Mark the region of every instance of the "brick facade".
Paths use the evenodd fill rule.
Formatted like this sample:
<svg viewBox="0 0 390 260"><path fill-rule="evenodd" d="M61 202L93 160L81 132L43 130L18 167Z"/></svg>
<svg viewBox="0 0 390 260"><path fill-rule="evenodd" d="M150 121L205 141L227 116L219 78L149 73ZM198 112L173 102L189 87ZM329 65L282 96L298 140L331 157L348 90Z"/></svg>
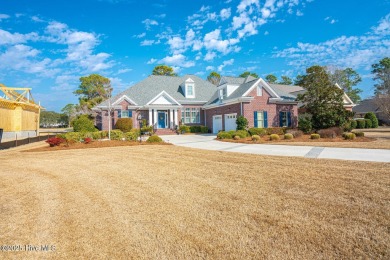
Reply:
<svg viewBox="0 0 390 260"><path fill-rule="evenodd" d="M241 115L241 104L239 103L235 104L229 105L213 108L205 110L206 116L206 125L211 131L212 133L213 129L213 116L218 115L222 115L222 127L224 131L225 121L225 119L223 115L228 114L237 113L237 116Z"/></svg>

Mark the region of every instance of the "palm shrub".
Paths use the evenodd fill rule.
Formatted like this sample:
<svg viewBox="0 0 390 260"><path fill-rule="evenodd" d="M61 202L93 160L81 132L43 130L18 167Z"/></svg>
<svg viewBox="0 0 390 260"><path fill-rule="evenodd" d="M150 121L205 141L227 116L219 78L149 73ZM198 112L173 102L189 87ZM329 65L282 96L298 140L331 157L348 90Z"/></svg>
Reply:
<svg viewBox="0 0 390 260"><path fill-rule="evenodd" d="M245 117L241 115L242 116L238 116L236 120L237 130L246 130L248 126L248 121Z"/></svg>
<svg viewBox="0 0 390 260"><path fill-rule="evenodd" d="M370 112L368 113L366 113L364 117L366 119L370 119L372 123L371 129L372 128L378 128L379 124L378 120L375 114L376 113Z"/></svg>
<svg viewBox="0 0 390 260"><path fill-rule="evenodd" d="M235 136L239 136L241 138L246 138L248 136L248 132L245 130L238 130L232 135Z"/></svg>
<svg viewBox="0 0 390 260"><path fill-rule="evenodd" d="M124 138L128 141L136 141L140 135L140 134L139 130L135 129L132 129L132 130L126 133L124 133Z"/></svg>
<svg viewBox="0 0 390 260"><path fill-rule="evenodd" d="M261 137L258 135L252 135L252 141L256 142L259 141L260 141Z"/></svg>
<svg viewBox="0 0 390 260"><path fill-rule="evenodd" d="M351 127L352 130L357 128L357 121L356 120L352 120L350 121Z"/></svg>
<svg viewBox="0 0 390 260"><path fill-rule="evenodd" d="M320 139L320 135L318 134L311 134L310 138L313 139Z"/></svg>
<svg viewBox="0 0 390 260"><path fill-rule="evenodd" d="M235 135L233 139L236 140L240 140L241 139L240 136L236 135Z"/></svg>
<svg viewBox="0 0 390 260"><path fill-rule="evenodd" d="M124 134L121 130L117 129L116 130L112 130L111 133L111 140L123 140L124 136Z"/></svg>
<svg viewBox="0 0 390 260"><path fill-rule="evenodd" d="M288 140L293 139L293 135L290 133L288 133L284 135L284 139Z"/></svg>
<svg viewBox="0 0 390 260"><path fill-rule="evenodd" d="M364 137L364 132L354 132L355 136L358 137Z"/></svg>
<svg viewBox="0 0 390 260"><path fill-rule="evenodd" d="M347 140L351 140L355 139L356 135L353 133L346 133L344 136L345 139Z"/></svg>

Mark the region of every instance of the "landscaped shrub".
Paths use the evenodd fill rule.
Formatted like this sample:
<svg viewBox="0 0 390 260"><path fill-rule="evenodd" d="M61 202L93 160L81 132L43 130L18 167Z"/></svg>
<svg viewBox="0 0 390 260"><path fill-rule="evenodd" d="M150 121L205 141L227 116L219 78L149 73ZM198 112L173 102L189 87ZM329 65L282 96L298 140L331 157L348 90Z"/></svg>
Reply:
<svg viewBox="0 0 390 260"><path fill-rule="evenodd" d="M239 130L246 130L248 126L248 121L245 117L241 115L242 116L238 116L236 120L236 126L237 124L236 129Z"/></svg>
<svg viewBox="0 0 390 260"><path fill-rule="evenodd" d="M377 128L379 125L378 119L377 118L375 114L376 113L370 112L368 113L366 113L364 117L366 119L370 119L372 123L371 129L372 128ZM367 125L366 128L368 128Z"/></svg>
<svg viewBox="0 0 390 260"><path fill-rule="evenodd" d="M308 132L309 134L312 130L312 124L311 120L312 116L309 114L303 114L298 116L298 129L302 131L307 134Z"/></svg>
<svg viewBox="0 0 390 260"><path fill-rule="evenodd" d="M80 117L76 119L72 122L74 131L77 132L94 132L98 131L95 127L93 121L90 119L89 119L87 115L78 116Z"/></svg>
<svg viewBox="0 0 390 260"><path fill-rule="evenodd" d="M369 119L364 119L365 121L365 128L372 128L372 121Z"/></svg>
<svg viewBox="0 0 390 260"><path fill-rule="evenodd" d="M94 132L91 134L93 139L96 140L103 138L102 137L102 131L97 131L99 132Z"/></svg>
<svg viewBox="0 0 390 260"><path fill-rule="evenodd" d="M77 132L69 132L65 134L65 140L68 142L80 142L81 140L81 133Z"/></svg>
<svg viewBox="0 0 390 260"><path fill-rule="evenodd" d="M260 141L261 137L258 135L252 135L252 141L256 142L259 141Z"/></svg>
<svg viewBox="0 0 390 260"><path fill-rule="evenodd" d="M297 138L302 136L303 135L303 131L300 130L288 129L286 133L292 134L294 138Z"/></svg>
<svg viewBox="0 0 390 260"><path fill-rule="evenodd" d="M248 132L245 130L237 130L234 134L233 136L239 136L241 138L246 138L248 136Z"/></svg>
<svg viewBox="0 0 390 260"><path fill-rule="evenodd" d="M232 137L235 135L236 131L236 130L231 130L226 132L228 133L233 136Z"/></svg>
<svg viewBox="0 0 390 260"><path fill-rule="evenodd" d="M294 138L292 134L290 133L288 133L284 135L284 139L289 140Z"/></svg>
<svg viewBox="0 0 390 260"><path fill-rule="evenodd" d="M255 135L262 136L267 135L267 130L264 128L250 128L248 131L251 136Z"/></svg>
<svg viewBox="0 0 390 260"><path fill-rule="evenodd" d="M51 147L58 146L65 141L64 140L64 139L57 137L50 137L52 138L48 138L45 142L47 142L50 146Z"/></svg>
<svg viewBox="0 0 390 260"><path fill-rule="evenodd" d="M130 131L132 129L133 125L133 123L132 118L119 118L115 124L115 129L118 129L125 133Z"/></svg>
<svg viewBox="0 0 390 260"><path fill-rule="evenodd" d="M240 136L236 135L235 135L233 139L236 140L240 140L241 139Z"/></svg>
<svg viewBox="0 0 390 260"><path fill-rule="evenodd" d="M87 144L91 143L92 142L92 138L88 137L84 138L84 143Z"/></svg>
<svg viewBox="0 0 390 260"><path fill-rule="evenodd" d="M124 134L121 130L115 129L117 130L112 130L111 133L111 140L123 140L124 136Z"/></svg>
<svg viewBox="0 0 390 260"><path fill-rule="evenodd" d="M269 135L275 134L278 135L284 135L285 133L286 130L287 132L287 128L279 127L274 127L270 128L266 128L268 136Z"/></svg>
<svg viewBox="0 0 390 260"><path fill-rule="evenodd" d="M191 132L190 127L191 126L184 125L180 125L179 129L181 133L190 133Z"/></svg>
<svg viewBox="0 0 390 260"><path fill-rule="evenodd" d="M317 132L320 136L322 138L335 138L337 136L335 132L333 130L329 129L322 129Z"/></svg>
<svg viewBox="0 0 390 260"><path fill-rule="evenodd" d="M271 142L272 141L277 140L281 139L280 138L278 134L271 134L270 137Z"/></svg>
<svg viewBox="0 0 390 260"><path fill-rule="evenodd" d="M311 134L310 138L313 139L320 139L320 135L318 134Z"/></svg>
<svg viewBox="0 0 390 260"><path fill-rule="evenodd" d="M346 133L344 136L345 139L348 140L352 140L356 138L354 137L356 137L354 133Z"/></svg>
<svg viewBox="0 0 390 260"><path fill-rule="evenodd" d="M222 131L218 133L217 136L218 139L232 139L232 135L231 134L227 132Z"/></svg>
<svg viewBox="0 0 390 260"><path fill-rule="evenodd" d="M364 137L364 132L354 132L355 136L358 137Z"/></svg>
<svg viewBox="0 0 390 260"><path fill-rule="evenodd" d="M147 134L152 135L154 133L153 126L151 125L149 126L145 124L145 126L144 124L141 128L141 132L144 134Z"/></svg>
<svg viewBox="0 0 390 260"><path fill-rule="evenodd" d="M192 125L194 126L189 126L190 128L190 132L193 133L199 133L200 131L200 126L198 125Z"/></svg>
<svg viewBox="0 0 390 260"><path fill-rule="evenodd" d="M366 121L363 119L359 119L355 121L357 122L357 124L356 128L359 129L364 129L365 127Z"/></svg>
<svg viewBox="0 0 390 260"><path fill-rule="evenodd" d="M202 133L208 133L209 131L208 127L206 126L201 126L201 130L200 128L201 132Z"/></svg>
<svg viewBox="0 0 390 260"><path fill-rule="evenodd" d="M159 143L164 141L160 138L160 137L156 135L154 135L150 136L147 140L147 142L152 143Z"/></svg>
<svg viewBox="0 0 390 260"><path fill-rule="evenodd" d="M136 141L140 135L140 134L139 130L135 129L132 129L132 130L124 134L124 138L128 141Z"/></svg>
<svg viewBox="0 0 390 260"><path fill-rule="evenodd" d="M351 130L358 128L357 127L357 121L355 120L351 120L350 122L351 126Z"/></svg>
<svg viewBox="0 0 390 260"><path fill-rule="evenodd" d="M108 131L104 130L102 131L100 131L101 138L107 138L108 136Z"/></svg>

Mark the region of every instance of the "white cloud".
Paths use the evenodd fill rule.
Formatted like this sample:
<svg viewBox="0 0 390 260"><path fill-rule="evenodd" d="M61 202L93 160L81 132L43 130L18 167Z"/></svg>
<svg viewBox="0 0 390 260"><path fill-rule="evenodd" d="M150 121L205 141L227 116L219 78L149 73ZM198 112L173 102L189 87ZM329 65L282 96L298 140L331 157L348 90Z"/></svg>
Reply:
<svg viewBox="0 0 390 260"><path fill-rule="evenodd" d="M195 66L195 62L186 60L186 57L182 54L174 54L176 55L168 56L167 56L159 61L158 63L160 63L178 67L178 68L181 67L187 68Z"/></svg>
<svg viewBox="0 0 390 260"><path fill-rule="evenodd" d="M231 16L231 8L224 8L226 9L222 9L220 12L220 16L222 21L226 20L227 19Z"/></svg>
<svg viewBox="0 0 390 260"><path fill-rule="evenodd" d="M228 66L229 65L233 65L234 61L234 59L230 59L230 60L225 61L219 66L218 67L218 71L221 72L223 71L224 67Z"/></svg>
<svg viewBox="0 0 390 260"><path fill-rule="evenodd" d="M135 38L139 38L137 39L143 38L147 35L146 34L144 31L143 33L136 35L132 36Z"/></svg>
<svg viewBox="0 0 390 260"><path fill-rule="evenodd" d="M126 69L119 69L117 73L115 74L117 75L126 73L131 71L134 69L130 69L128 68Z"/></svg>
<svg viewBox="0 0 390 260"><path fill-rule="evenodd" d="M229 53L234 50L233 46L237 44L239 41L238 39L232 38L228 40L222 40L221 37L220 33L221 33L220 29L217 29L213 31L208 33L204 36L203 43L204 47L209 51L217 51L222 53L225 54Z"/></svg>
<svg viewBox="0 0 390 260"><path fill-rule="evenodd" d="M154 44L156 42L153 40L143 40L140 45L143 46L149 46Z"/></svg>
<svg viewBox="0 0 390 260"><path fill-rule="evenodd" d="M31 19L32 21L37 22L46 22L37 16L32 16Z"/></svg>
<svg viewBox="0 0 390 260"><path fill-rule="evenodd" d="M148 64L152 64L156 63L157 59L152 58L146 63Z"/></svg>
<svg viewBox="0 0 390 260"><path fill-rule="evenodd" d="M39 38L38 34L34 32L26 34L15 33L11 33L7 31L0 29L0 45L4 45L15 44L24 43L30 40L35 41L39 39Z"/></svg>
<svg viewBox="0 0 390 260"><path fill-rule="evenodd" d="M214 52L209 52L205 55L204 60L207 61L211 61L216 57L216 53Z"/></svg>
<svg viewBox="0 0 390 260"><path fill-rule="evenodd" d="M154 26L158 25L159 23L155 20L150 19L146 19L142 21L143 25L144 23L145 25L146 30L151 30L151 27Z"/></svg>
<svg viewBox="0 0 390 260"><path fill-rule="evenodd" d="M377 26L372 28L371 31L361 36L342 36L323 42L315 44L313 43L302 43L298 42L296 47L288 48L280 51L276 51L274 56L287 59L290 65L303 69L314 64L329 65L334 65L340 67L351 67L355 69L370 69L370 67L373 62L389 55L390 51L390 40L388 36L390 35L390 28L389 24L390 14L384 18L380 20ZM332 20L329 18L325 20Z"/></svg>
<svg viewBox="0 0 390 260"><path fill-rule="evenodd" d="M206 69L206 71L211 71L215 69L215 67L213 66L207 66Z"/></svg>
<svg viewBox="0 0 390 260"><path fill-rule="evenodd" d="M2 21L2 20L10 18L10 16L6 14L0 14L0 21Z"/></svg>

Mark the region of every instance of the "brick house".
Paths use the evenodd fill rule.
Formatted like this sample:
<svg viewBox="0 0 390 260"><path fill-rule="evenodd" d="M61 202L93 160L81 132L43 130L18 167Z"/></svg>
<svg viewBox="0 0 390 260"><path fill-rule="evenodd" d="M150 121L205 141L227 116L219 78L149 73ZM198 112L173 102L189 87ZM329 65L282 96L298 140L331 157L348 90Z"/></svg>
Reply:
<svg viewBox="0 0 390 260"><path fill-rule="evenodd" d="M297 95L305 90L298 86L291 86L267 83L263 79L250 76L245 78L235 77L222 77L218 87L194 75L187 75L180 77L160 76L152 75L110 99L112 114L112 125L114 126L118 118L133 117L133 127L138 128L140 124L136 119L140 113L142 118L147 120L148 124L153 126L157 134L168 134L180 124L191 125L206 125L212 133L217 133L222 130L236 130L236 118L241 115L245 116L249 122L249 127L297 127L298 109L299 105L296 99ZM97 113L96 124L99 129L108 130L108 113L109 101L107 100L98 105L94 109Z"/></svg>

